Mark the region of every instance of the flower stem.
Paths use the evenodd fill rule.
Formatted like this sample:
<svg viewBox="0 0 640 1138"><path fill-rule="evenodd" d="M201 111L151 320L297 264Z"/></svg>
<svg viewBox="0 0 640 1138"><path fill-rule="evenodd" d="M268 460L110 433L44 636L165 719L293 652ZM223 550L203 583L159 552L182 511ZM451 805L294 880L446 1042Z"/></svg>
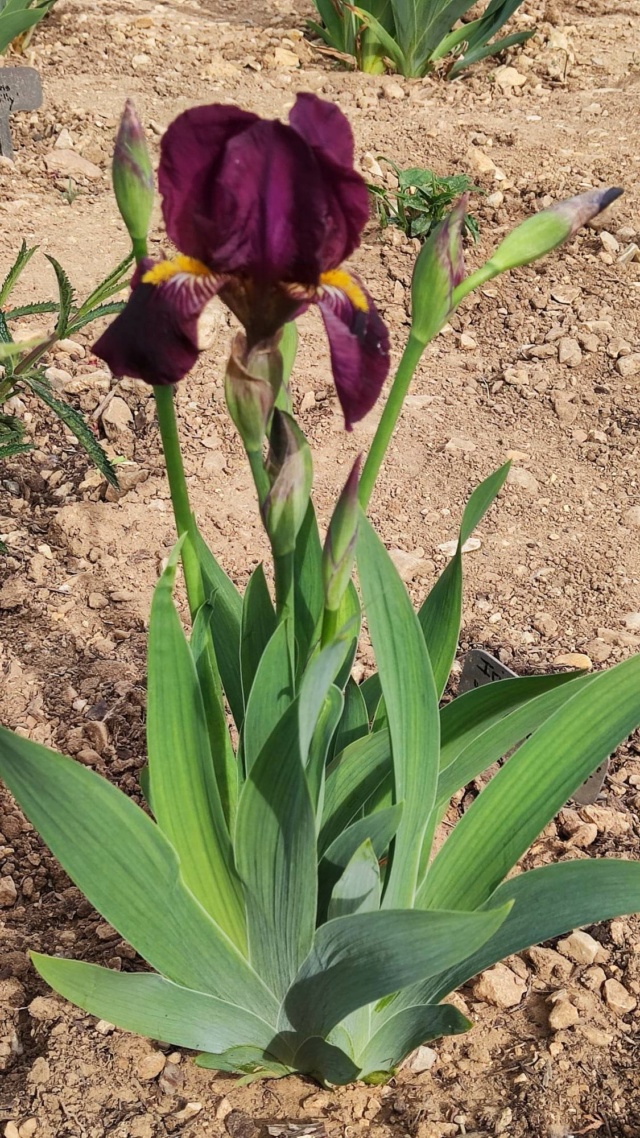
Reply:
<svg viewBox="0 0 640 1138"><path fill-rule="evenodd" d="M321 635L321 647L323 648L334 641L337 629L338 617L338 610L330 610L325 608L323 614L323 619Z"/></svg>
<svg viewBox="0 0 640 1138"><path fill-rule="evenodd" d="M279 622L286 622L287 632L287 639L292 667L295 668L295 628L294 579L294 552L278 556L274 555L274 568L276 603L276 611Z"/></svg>
<svg viewBox="0 0 640 1138"><path fill-rule="evenodd" d="M147 248L147 239L146 238L132 238L132 247L135 259L137 264L142 259L147 256L148 249Z"/></svg>
<svg viewBox="0 0 640 1138"><path fill-rule="evenodd" d="M267 473L264 466L262 453L258 451L250 451L246 451L252 473L260 507L261 509L267 496L270 487Z"/></svg>
<svg viewBox="0 0 640 1138"><path fill-rule="evenodd" d="M154 391L158 421L162 442L176 527L178 536L186 535L181 554L190 611L192 620L204 601L204 592L200 567L193 538L195 525L190 506L176 420L173 387L156 385Z"/></svg>
<svg viewBox="0 0 640 1138"><path fill-rule="evenodd" d="M410 334L377 428L368 454L364 464L359 483L359 501L364 511L367 507L377 478L406 396L412 378L424 350L425 344Z"/></svg>

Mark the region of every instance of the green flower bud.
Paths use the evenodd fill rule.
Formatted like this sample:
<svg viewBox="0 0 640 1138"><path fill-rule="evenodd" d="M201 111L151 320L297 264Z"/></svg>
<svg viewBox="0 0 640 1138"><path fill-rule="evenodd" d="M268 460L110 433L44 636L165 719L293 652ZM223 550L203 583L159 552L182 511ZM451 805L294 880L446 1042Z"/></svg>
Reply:
<svg viewBox="0 0 640 1138"><path fill-rule="evenodd" d="M134 245L146 241L154 197L154 182L151 162L143 130L132 102L127 99L116 138L112 167L112 178L117 204Z"/></svg>
<svg viewBox="0 0 640 1138"><path fill-rule="evenodd" d="M486 269L491 269L491 276L516 267L528 264L540 258L573 236L576 232L621 195L623 191L617 187L601 190L593 190L559 203L528 218L508 235L499 246L486 264Z"/></svg>
<svg viewBox="0 0 640 1138"><path fill-rule="evenodd" d="M453 290L464 277L462 238L467 199L465 194L452 211L432 232L422 248L415 263L412 282L412 318L411 333L414 338L425 345L432 340L446 321L451 311Z"/></svg>
<svg viewBox="0 0 640 1138"><path fill-rule="evenodd" d="M359 518L358 483L360 468L360 455L354 464L334 510L328 529L322 556L322 570L325 601L325 608L330 611L337 611L350 581L354 562Z"/></svg>
<svg viewBox="0 0 640 1138"><path fill-rule="evenodd" d="M270 436L270 446L266 468L271 485L262 507L263 520L276 558L294 552L297 536L308 508L313 476L311 452L305 437L291 416L277 408L273 412Z"/></svg>
<svg viewBox="0 0 640 1138"><path fill-rule="evenodd" d="M262 447L277 392L282 382L282 358L279 349L270 344L257 347L247 354L246 338L240 333L234 341L225 377L225 393L228 410L248 452L260 452Z"/></svg>

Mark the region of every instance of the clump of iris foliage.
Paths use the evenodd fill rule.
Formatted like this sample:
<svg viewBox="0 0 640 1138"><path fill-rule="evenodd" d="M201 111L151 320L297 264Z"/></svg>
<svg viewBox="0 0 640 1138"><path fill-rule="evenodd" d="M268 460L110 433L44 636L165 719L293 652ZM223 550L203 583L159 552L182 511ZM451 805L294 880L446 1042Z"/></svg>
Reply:
<svg viewBox="0 0 640 1138"><path fill-rule="evenodd" d="M409 238L416 238L423 241L443 218L455 199L464 194L483 192L466 174L438 176L432 171L422 167L400 168L389 159L381 157L393 170L397 183L393 189L371 182L367 184L379 224L383 228L392 225L398 228ZM478 226L474 217L466 213L464 219L464 229L476 242L478 235Z"/></svg>
<svg viewBox="0 0 640 1138"><path fill-rule="evenodd" d="M640 722L640 656L595 675L571 673L504 680L439 704L457 648L461 614L462 546L503 488L508 463L476 486L462 515L457 550L417 612L366 512L405 394L425 348L468 293L493 277L550 252L619 195L617 190L595 189L531 217L506 236L483 265L467 274L461 257L465 199L434 228L415 262L410 333L363 466L356 459L322 533L312 504L312 452L291 410L290 377L296 349L295 318L316 305L327 329L335 387L348 430L379 400L390 366L389 335L363 282L344 263L357 245L369 211L366 185L354 169L352 132L339 109L311 95L299 95L286 126L227 105L202 106L179 115L162 138L159 183L167 234L179 253L156 262L145 251L154 184L142 130L130 104L125 111L114 155L114 185L138 262L128 303L94 346L114 371L152 383L179 539L153 594L148 639L147 765L141 778L144 809L93 771L21 736L0 731L0 775L77 886L151 969L116 972L75 960L32 953L33 964L54 989L84 1009L126 1029L198 1051L198 1064L254 1077L303 1072L326 1084L385 1080L416 1045L472 1026L445 997L474 974L516 951L580 925L640 909L640 862L581 858L511 876L521 856L581 783ZM216 295L241 323L226 366L226 398L253 476L257 506L271 546L271 566L257 566L242 597L202 538L189 505L175 416L174 388L197 362L197 316ZM435 852L433 838L452 795L510 751L514 751ZM359 685L351 674L364 615L378 669ZM180 560L191 616L185 632L172 597Z"/></svg>
<svg viewBox="0 0 640 1138"><path fill-rule="evenodd" d="M3 374L0 380L0 460L30 451L33 445L25 440L25 427L18 415L6 409L10 399L24 393L32 393L51 410L75 436L93 463L113 487L118 487L115 469L82 415L55 392L46 375L46 366L41 360L56 342L72 336L95 320L122 312L123 302L109 299L122 288L132 261L131 254L106 276L82 303L77 303L73 287L65 270L55 258L45 254L55 273L58 286L58 299L9 307L10 297L21 274L37 250L23 243L16 259L0 287L0 358L3 362ZM53 314L56 319L55 327L47 338L15 343L10 327L12 320L41 314Z"/></svg>
<svg viewBox="0 0 640 1138"><path fill-rule="evenodd" d="M34 28L48 13L53 7L57 0L0 0L0 53L4 53L13 42L23 37L23 48L30 38Z"/></svg>
<svg viewBox="0 0 640 1138"><path fill-rule="evenodd" d="M493 39L520 5L521 0L491 0L478 18L460 23L473 6L473 0L376 0L365 0L359 5L343 0L314 0L320 22L309 21L309 28L324 41L330 51L354 63L361 71L376 74L388 67L407 77L422 77L440 65L450 79L457 78L468 66L528 40L536 29L515 32L498 39Z"/></svg>

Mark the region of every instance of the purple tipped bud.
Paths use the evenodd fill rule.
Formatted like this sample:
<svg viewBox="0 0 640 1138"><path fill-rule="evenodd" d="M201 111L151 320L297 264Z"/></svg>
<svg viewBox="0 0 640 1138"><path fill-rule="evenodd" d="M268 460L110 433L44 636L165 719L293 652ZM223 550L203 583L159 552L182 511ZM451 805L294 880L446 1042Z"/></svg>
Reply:
<svg viewBox="0 0 640 1138"><path fill-rule="evenodd" d="M414 269L412 284L412 336L425 345L432 340L445 322L451 310L453 289L461 282L465 275L462 245L462 239L467 201L465 194L451 212L437 227L428 238L418 256Z"/></svg>
<svg viewBox="0 0 640 1138"><path fill-rule="evenodd" d="M246 338L240 333L234 340L225 378L225 393L228 410L248 452L261 452L268 421L274 406L275 394L282 382L282 358L278 349L270 345L256 348L247 354Z"/></svg>
<svg viewBox="0 0 640 1138"><path fill-rule="evenodd" d="M355 557L355 551L360 510L358 500L358 485L360 469L360 457L358 455L336 505L329 525L322 556L322 569L325 600L325 608L330 611L337 611L350 581Z"/></svg>
<svg viewBox="0 0 640 1138"><path fill-rule="evenodd" d="M486 268L493 270L492 275L535 261L572 237L576 232L621 195L623 191L619 187L600 190L594 189L559 203L528 218L505 238L487 263Z"/></svg>
<svg viewBox="0 0 640 1138"><path fill-rule="evenodd" d="M303 434L292 417L276 408L273 413L270 437L270 447L266 467L271 486L262 507L264 524L270 539L274 555L280 557L294 551L297 536L307 511L312 483L312 461L310 448Z"/></svg>
<svg viewBox="0 0 640 1138"><path fill-rule="evenodd" d="M113 186L119 210L133 242L144 242L147 235L154 197L154 184L152 167L144 133L132 101L127 99L116 138L112 167Z"/></svg>

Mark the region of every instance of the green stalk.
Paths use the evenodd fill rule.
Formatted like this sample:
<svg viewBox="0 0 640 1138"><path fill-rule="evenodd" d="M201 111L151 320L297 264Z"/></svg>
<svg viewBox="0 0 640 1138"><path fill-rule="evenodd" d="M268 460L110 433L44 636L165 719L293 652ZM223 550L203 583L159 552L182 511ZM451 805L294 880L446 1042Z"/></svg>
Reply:
<svg viewBox="0 0 640 1138"><path fill-rule="evenodd" d="M368 454L363 467L359 483L359 499L362 509L366 511L371 495L412 379L426 345L412 334L410 334L377 428Z"/></svg>
<svg viewBox="0 0 640 1138"><path fill-rule="evenodd" d="M181 557L190 612L192 621L205 600L201 571L194 541L195 525L190 505L176 420L173 387L169 385L153 385L156 409L177 533L179 537L186 535L181 552ZM136 264L147 255L147 239L133 237L132 243Z"/></svg>
<svg viewBox="0 0 640 1138"><path fill-rule="evenodd" d="M336 635L338 623L338 610L330 610L325 608L323 614L323 619L321 635L321 647L323 648L334 641Z"/></svg>
<svg viewBox="0 0 640 1138"><path fill-rule="evenodd" d="M461 301L471 292L475 289L493 278L499 274L499 270L495 269L490 259L485 264L465 278L453 291L451 313L455 310Z"/></svg>
<svg viewBox="0 0 640 1138"><path fill-rule="evenodd" d="M260 507L261 509L270 488L269 479L264 466L263 457L261 451L246 451L252 473Z"/></svg>
<svg viewBox="0 0 640 1138"><path fill-rule="evenodd" d="M194 531L195 525L190 506L176 420L173 387L168 386L154 385L154 392L158 420L177 533L179 537L187 534L182 547L181 556L190 611L192 620L204 602L204 591L200 567L194 543Z"/></svg>
<svg viewBox="0 0 640 1138"><path fill-rule="evenodd" d="M286 622L287 634L287 639L292 669L295 669L295 632L294 551L280 556L274 555L274 569L276 604L276 611L279 622Z"/></svg>

